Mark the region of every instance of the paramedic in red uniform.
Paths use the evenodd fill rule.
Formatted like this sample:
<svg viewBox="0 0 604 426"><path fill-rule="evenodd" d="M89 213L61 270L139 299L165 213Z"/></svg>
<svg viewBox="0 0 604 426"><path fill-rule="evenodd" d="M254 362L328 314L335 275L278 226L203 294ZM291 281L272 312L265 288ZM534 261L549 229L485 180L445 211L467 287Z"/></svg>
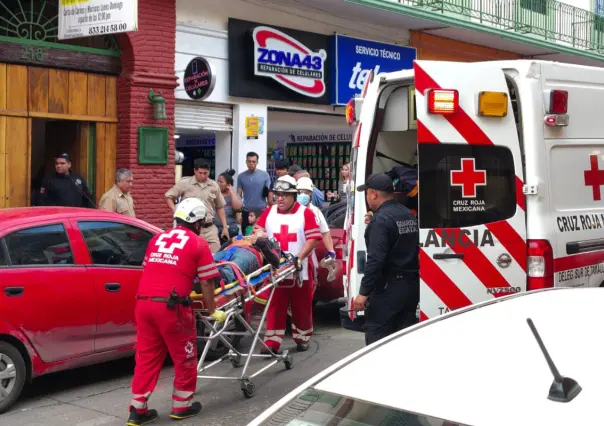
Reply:
<svg viewBox="0 0 604 426"><path fill-rule="evenodd" d="M367 258L359 293L354 300L354 310L365 311L365 342L369 345L417 322L416 313L419 297L419 267L418 263L419 245L419 231L417 219L409 209L394 199L394 187L392 178L384 173L371 175L364 185L358 186L357 191L364 192L368 210L372 212L364 235L367 249Z"/></svg>
<svg viewBox="0 0 604 426"><path fill-rule="evenodd" d="M147 402L155 387L167 353L172 357L175 372L171 418L175 420L180 420L200 414L202 407L200 403L192 401L197 379L196 327L191 305L190 295L195 277L199 279L205 304L214 320L221 322L225 320L225 312L214 310L214 278L219 276L209 245L199 234L200 228L205 222L207 210L202 201L194 198L182 200L174 212L174 228L156 236L149 243L143 264L144 269L138 291L135 315L137 327L136 364L132 386L133 397L127 426L137 426L150 423L158 418L158 411L147 409Z"/></svg>
<svg viewBox="0 0 604 426"><path fill-rule="evenodd" d="M318 220L313 212L309 209L296 202L297 188L295 179L289 175L285 175L276 180L273 187L273 191L276 195L277 204L264 211L256 222L256 229L264 231L279 242L282 251L288 252L296 256L296 264L302 284L285 281L282 287L276 289L268 312L265 337L265 343L272 351L279 353L285 332L288 306L291 302L292 320L292 332L293 338L297 345L297 350L302 352L308 350L309 344L313 329L312 322L312 302L314 289L311 256L318 242L322 238Z"/></svg>

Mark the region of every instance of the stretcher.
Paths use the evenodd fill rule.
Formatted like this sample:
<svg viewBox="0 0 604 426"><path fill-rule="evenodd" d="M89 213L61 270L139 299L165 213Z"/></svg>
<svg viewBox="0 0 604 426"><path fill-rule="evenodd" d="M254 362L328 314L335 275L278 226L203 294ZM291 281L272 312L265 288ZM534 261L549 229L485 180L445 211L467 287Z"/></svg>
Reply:
<svg viewBox="0 0 604 426"><path fill-rule="evenodd" d="M255 394L255 386L252 380L279 362L283 362L287 371L293 367L293 360L288 350L284 350L281 354L273 353L260 336L274 292L276 288L285 286L283 281L287 279L293 280L289 287L295 285L293 278L295 268L292 257L282 258L279 269L275 269L271 265L267 265L247 275L239 273L236 281L220 287L215 290L215 308L226 312L226 321L216 324L202 304L203 296L196 293L190 294L194 301L193 308L196 316L209 331L209 335L203 336L197 336L198 340L207 341L198 363L197 370L199 379L210 379L239 381L243 393L246 398L252 398ZM235 368L241 367L245 357L241 374L237 376L209 376L201 374L214 366L228 359ZM203 365L211 345L218 338L230 350L227 354L205 366ZM247 321L245 315L246 304L257 302L264 306L259 323L255 330L251 324L251 320ZM242 336L252 336L252 343L248 353L241 352L225 337L238 335ZM252 358L268 358L273 360L252 374L248 374L249 365ZM254 351L258 343L266 350L268 354L256 354ZM228 331L236 323L241 324L246 331ZM233 264L229 262L217 263L218 268Z"/></svg>

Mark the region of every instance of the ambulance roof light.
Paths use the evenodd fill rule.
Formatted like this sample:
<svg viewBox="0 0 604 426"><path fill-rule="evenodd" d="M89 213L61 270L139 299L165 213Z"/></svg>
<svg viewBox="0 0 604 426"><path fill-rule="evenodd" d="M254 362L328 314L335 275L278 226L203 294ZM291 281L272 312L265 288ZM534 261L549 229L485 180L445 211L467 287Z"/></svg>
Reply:
<svg viewBox="0 0 604 426"><path fill-rule="evenodd" d="M549 104L547 107L547 114L567 114L568 108L568 91L560 90L549 90Z"/></svg>
<svg viewBox="0 0 604 426"><path fill-rule="evenodd" d="M428 89L428 112L432 114L449 115L457 113L459 106L459 95L457 90L453 89Z"/></svg>

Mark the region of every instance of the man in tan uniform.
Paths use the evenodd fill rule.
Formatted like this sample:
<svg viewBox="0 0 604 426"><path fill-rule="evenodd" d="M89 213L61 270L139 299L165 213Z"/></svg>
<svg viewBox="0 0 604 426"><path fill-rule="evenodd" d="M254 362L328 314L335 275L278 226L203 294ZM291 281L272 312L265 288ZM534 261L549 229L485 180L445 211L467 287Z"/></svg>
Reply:
<svg viewBox="0 0 604 426"><path fill-rule="evenodd" d="M114 186L102 196L99 202L99 207L100 209L114 212L135 218L133 199L130 193L133 183L133 173L128 169L122 168L117 171Z"/></svg>
<svg viewBox="0 0 604 426"><path fill-rule="evenodd" d="M224 209L225 201L218 185L214 180L209 179L209 165L204 159L196 159L194 163L194 176L183 179L165 193L166 201L173 213L175 210L175 200L179 197L183 199L192 198L196 198L204 202L208 210L206 219L200 230L200 234L208 243L213 253L217 252L221 245L218 233L218 229L213 222L215 214L218 217L223 226L222 236L229 237L226 216Z"/></svg>

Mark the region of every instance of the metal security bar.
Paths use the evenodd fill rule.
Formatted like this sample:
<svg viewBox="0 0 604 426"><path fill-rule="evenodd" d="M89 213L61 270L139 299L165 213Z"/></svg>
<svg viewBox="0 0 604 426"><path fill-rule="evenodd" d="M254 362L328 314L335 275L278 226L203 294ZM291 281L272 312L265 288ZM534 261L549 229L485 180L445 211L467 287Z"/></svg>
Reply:
<svg viewBox="0 0 604 426"><path fill-rule="evenodd" d="M383 0L387 2L398 3L405 6L411 6L428 12L441 14L498 29L517 33L530 38L534 38L560 44L572 48L587 50L597 54L604 54L604 18L592 12L553 0Z"/></svg>
<svg viewBox="0 0 604 426"><path fill-rule="evenodd" d="M58 41L58 0L0 0L0 41L21 41L42 46L62 47L92 53L100 53L117 54L120 50L113 36L99 36L80 39Z"/></svg>

